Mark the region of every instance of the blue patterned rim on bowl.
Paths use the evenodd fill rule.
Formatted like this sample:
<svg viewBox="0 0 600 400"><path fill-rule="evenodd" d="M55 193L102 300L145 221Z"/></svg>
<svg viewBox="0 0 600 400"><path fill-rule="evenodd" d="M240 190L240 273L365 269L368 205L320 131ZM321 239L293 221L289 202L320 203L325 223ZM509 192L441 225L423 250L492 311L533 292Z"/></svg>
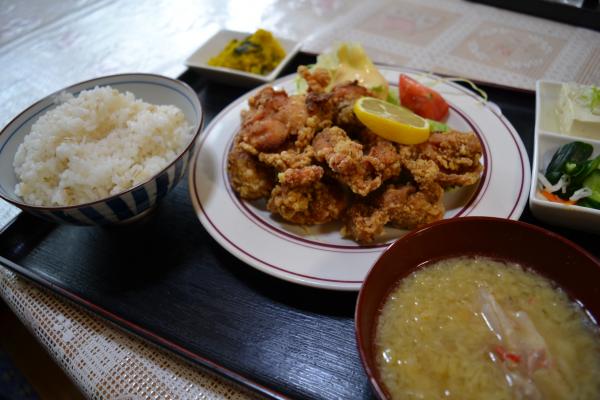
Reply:
<svg viewBox="0 0 600 400"><path fill-rule="evenodd" d="M169 191L173 189L185 173L188 163L192 156L204 122L202 107L196 94L190 86L183 82L160 75L134 73L112 75L85 81L60 90L46 97L24 110L0 131L0 197L27 212L53 222L83 225L103 225L129 222L137 219L149 212ZM67 92L76 95L81 91L109 85L121 92L129 91L147 103L163 105L170 104L182 110L194 133L190 142L182 152L164 168L153 177L123 192L93 202L70 206L45 207L26 204L14 191L17 180L13 165L14 155L35 121L46 112L56 107L54 100L59 93Z"/></svg>

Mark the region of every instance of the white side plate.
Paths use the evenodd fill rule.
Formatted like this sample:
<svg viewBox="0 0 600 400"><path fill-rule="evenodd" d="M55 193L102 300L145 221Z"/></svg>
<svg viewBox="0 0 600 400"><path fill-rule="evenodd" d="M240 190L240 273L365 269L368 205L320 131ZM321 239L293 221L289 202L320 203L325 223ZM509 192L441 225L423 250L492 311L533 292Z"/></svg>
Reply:
<svg viewBox="0 0 600 400"><path fill-rule="evenodd" d="M536 115L532 177L529 198L530 209L535 216L540 219L554 225L572 228L594 233L600 234L600 210L572 205L566 205L548 201L538 193L537 175L541 171L545 171L552 157L560 146L575 141L587 142L595 148L592 157L596 157L600 152L600 141L587 138L561 134L559 128L558 118L555 112L558 102L561 83L549 81L538 81L536 85Z"/></svg>
<svg viewBox="0 0 600 400"><path fill-rule="evenodd" d="M276 68L267 75L263 75L246 72L228 68L209 66L207 61L211 58L219 54L232 39L242 39L250 35L251 33L226 30L220 30L199 48L186 60L185 64L189 67L199 71L209 78L229 85L246 86L254 85L273 81L280 73L285 66L298 51L300 47L300 43L288 39L276 37L285 50L286 55Z"/></svg>

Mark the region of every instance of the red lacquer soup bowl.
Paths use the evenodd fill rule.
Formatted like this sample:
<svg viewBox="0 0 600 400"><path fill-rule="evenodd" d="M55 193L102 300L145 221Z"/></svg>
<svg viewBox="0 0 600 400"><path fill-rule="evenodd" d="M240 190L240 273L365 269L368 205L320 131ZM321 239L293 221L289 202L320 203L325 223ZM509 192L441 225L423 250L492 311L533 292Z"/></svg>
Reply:
<svg viewBox="0 0 600 400"><path fill-rule="evenodd" d="M600 320L600 262L592 255L566 239L547 230L521 222L497 218L481 217L462 217L438 222L413 231L400 239L386 250L371 269L359 293L355 314L355 328L358 347L362 362L376 395L382 399L390 398L380 379L376 362L375 331L380 311L391 290L397 286L398 282L419 268L439 260L464 256L481 256L520 264L555 282L574 300L581 302L592 319Z"/></svg>

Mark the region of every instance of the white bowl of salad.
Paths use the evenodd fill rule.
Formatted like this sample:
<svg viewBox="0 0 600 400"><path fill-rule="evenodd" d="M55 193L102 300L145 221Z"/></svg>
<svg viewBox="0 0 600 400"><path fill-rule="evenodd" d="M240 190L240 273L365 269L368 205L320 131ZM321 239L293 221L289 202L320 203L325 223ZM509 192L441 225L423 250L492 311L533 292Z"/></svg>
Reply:
<svg viewBox="0 0 600 400"><path fill-rule="evenodd" d="M536 97L536 118L532 184L530 192L530 208L536 217L551 224L583 230L594 233L600 233L600 87L548 81L538 81Z"/></svg>

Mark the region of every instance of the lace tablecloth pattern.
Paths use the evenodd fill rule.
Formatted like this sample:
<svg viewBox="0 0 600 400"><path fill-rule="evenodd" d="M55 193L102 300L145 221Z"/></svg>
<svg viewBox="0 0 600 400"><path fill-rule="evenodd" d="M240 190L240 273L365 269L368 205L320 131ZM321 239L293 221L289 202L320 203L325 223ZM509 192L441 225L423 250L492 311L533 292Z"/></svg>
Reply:
<svg viewBox="0 0 600 400"><path fill-rule="evenodd" d="M129 336L89 313L18 277L10 271L0 268L0 294L12 310L37 338L88 398L95 399L165 399L242 400L251 398L250 394L196 368L179 359L140 340Z"/></svg>
<svg viewBox="0 0 600 400"><path fill-rule="evenodd" d="M474 3L457 0L395 0L384 2L365 2L342 17L336 19L324 29L308 38L304 43L303 50L318 53L330 47L332 43L351 40L362 43L371 57L377 62L404 66L523 89L535 90L535 80L544 79L600 85L600 33L590 30Z"/></svg>

